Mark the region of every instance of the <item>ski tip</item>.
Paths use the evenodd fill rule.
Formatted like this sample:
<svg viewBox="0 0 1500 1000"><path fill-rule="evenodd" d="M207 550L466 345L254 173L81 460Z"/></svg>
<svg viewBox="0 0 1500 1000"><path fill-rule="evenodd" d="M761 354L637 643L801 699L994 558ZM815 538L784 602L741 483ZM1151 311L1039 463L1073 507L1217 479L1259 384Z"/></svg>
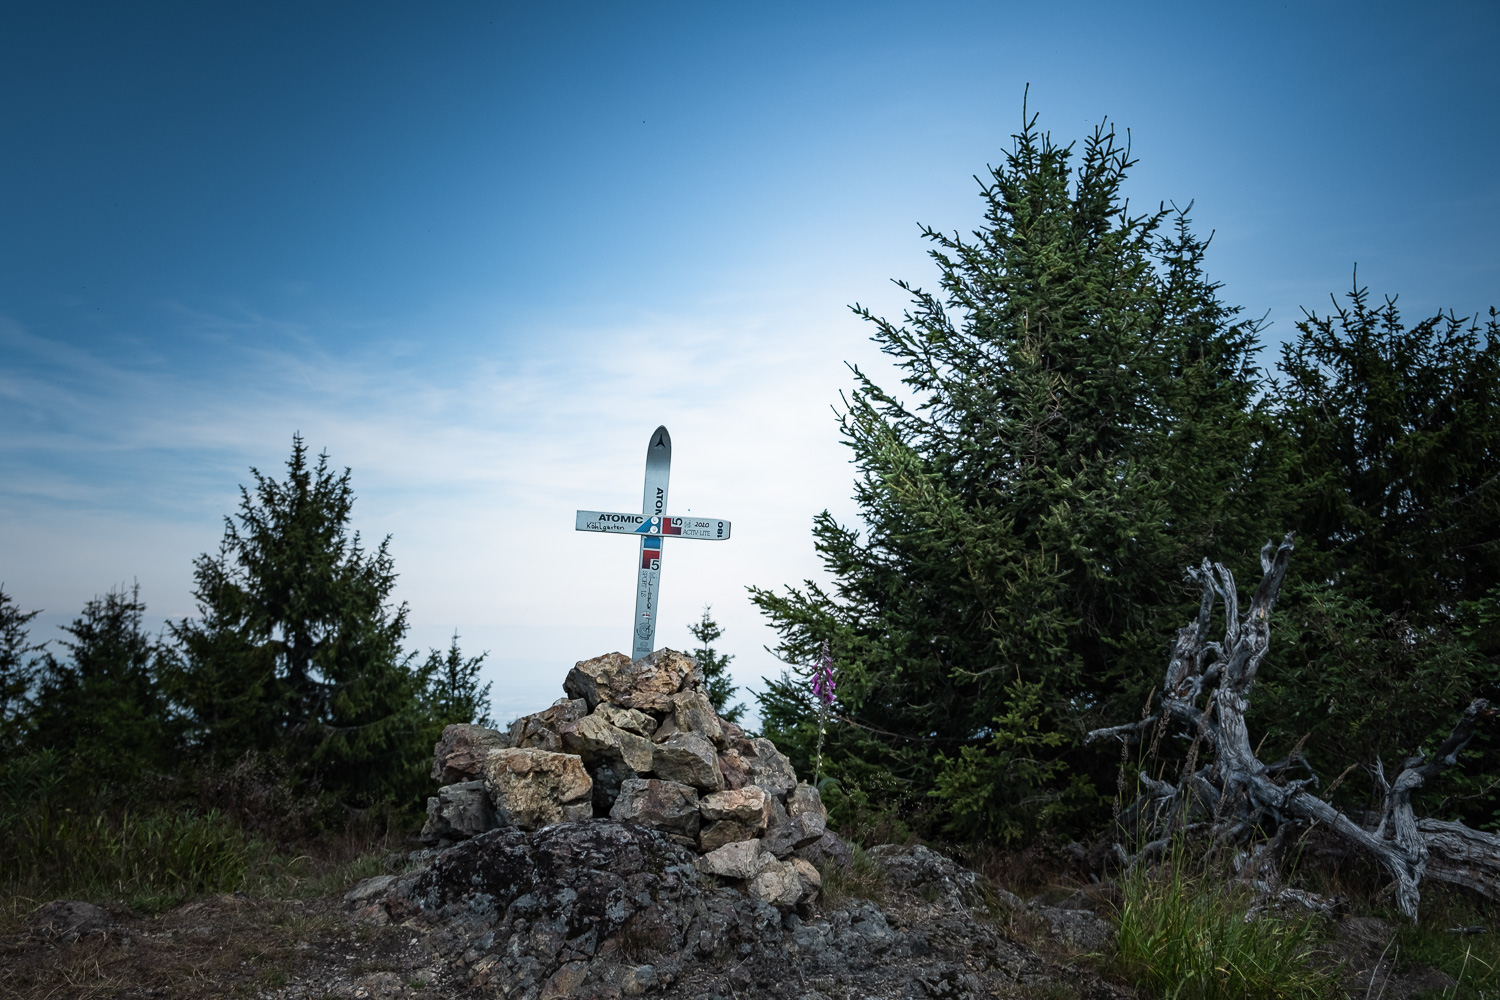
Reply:
<svg viewBox="0 0 1500 1000"><path fill-rule="evenodd" d="M648 447L648 451L655 451L659 449L664 449L669 453L671 448L671 442L670 435L665 425L659 425L653 433Z"/></svg>

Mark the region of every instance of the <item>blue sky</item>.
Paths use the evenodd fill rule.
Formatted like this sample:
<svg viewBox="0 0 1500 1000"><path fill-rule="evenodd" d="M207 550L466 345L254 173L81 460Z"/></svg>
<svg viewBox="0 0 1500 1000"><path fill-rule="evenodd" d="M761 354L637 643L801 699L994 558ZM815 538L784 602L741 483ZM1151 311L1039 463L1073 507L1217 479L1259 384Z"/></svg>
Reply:
<svg viewBox="0 0 1500 1000"><path fill-rule="evenodd" d="M885 370L847 304L900 312L891 278L932 281L917 225L969 231L980 219L973 175L999 160L1021 120L1022 92L1056 138L1079 138L1106 117L1130 133L1138 163L1128 189L1137 205L1191 201L1225 298L1271 320L1269 341L1289 335L1300 312L1348 289L1353 265L1376 293L1399 293L1408 314L1497 305L1500 109L1493 65L1500 9L1491 4L617 4L9 4L0 32L0 582L51 634L94 594L137 579L156 620L191 614L191 559L214 547L250 466L277 473L295 432L354 472L356 525L370 538L390 535L416 645L438 645L457 627L468 650L489 649L497 714L509 716L550 702L573 660L629 645L632 544L572 532L574 508L633 509L647 435L661 422L674 434L673 507L733 519L736 537L726 545L679 542L666 553L660 645L687 646L686 623L711 602L743 684L779 669L743 587L780 585L818 574L808 525L825 506L850 519L852 474L830 410L850 383L844 362Z"/></svg>

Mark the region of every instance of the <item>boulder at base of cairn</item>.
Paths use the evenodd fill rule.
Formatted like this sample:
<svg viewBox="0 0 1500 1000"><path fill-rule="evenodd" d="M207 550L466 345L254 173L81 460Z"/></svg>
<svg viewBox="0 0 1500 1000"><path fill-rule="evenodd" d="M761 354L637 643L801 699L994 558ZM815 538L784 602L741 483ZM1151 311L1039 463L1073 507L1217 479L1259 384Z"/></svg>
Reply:
<svg viewBox="0 0 1500 1000"><path fill-rule="evenodd" d="M592 816L592 781L578 756L527 748L492 750L485 763L485 782L500 823L529 830L560 821L586 819Z"/></svg>
<svg viewBox="0 0 1500 1000"><path fill-rule="evenodd" d="M699 799L697 790L686 784L668 780L632 778L622 782L619 794L611 811L610 818L620 822L632 822L645 826L690 837L696 836L700 825Z"/></svg>

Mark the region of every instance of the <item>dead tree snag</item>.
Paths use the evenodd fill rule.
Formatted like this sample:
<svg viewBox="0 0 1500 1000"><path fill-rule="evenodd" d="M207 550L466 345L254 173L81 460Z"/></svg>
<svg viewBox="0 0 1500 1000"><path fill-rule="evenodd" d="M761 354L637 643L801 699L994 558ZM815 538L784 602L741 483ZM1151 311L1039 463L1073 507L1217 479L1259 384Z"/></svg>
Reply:
<svg viewBox="0 0 1500 1000"><path fill-rule="evenodd" d="M1091 731L1089 741L1110 736L1133 742L1153 727L1183 726L1195 745L1178 785L1140 773L1145 793L1132 809L1144 825L1147 843L1133 858L1118 844L1115 850L1128 861L1164 848L1174 831L1189 827L1207 831L1215 841L1245 843L1255 831L1319 824L1366 852L1392 875L1398 907L1415 920L1424 876L1449 882L1500 900L1500 835L1474 830L1461 823L1415 817L1410 798L1417 789L1454 763L1473 735L1480 719L1495 714L1485 699L1474 699L1435 754L1409 757L1391 781L1378 760L1375 771L1384 799L1374 828L1365 827L1308 790L1317 785L1317 775L1290 778L1295 759L1267 765L1257 758L1245 720L1255 676L1270 647L1270 615L1283 583L1294 537L1289 532L1279 545L1269 541L1261 552L1262 578L1243 615L1234 578L1225 566L1207 561L1187 571L1187 578L1199 585L1202 595L1197 619L1177 632L1161 695L1144 718L1135 723ZM1209 639L1215 600L1224 602L1225 631L1221 642ZM1254 868L1261 852L1251 851L1246 856ZM1199 746L1207 748L1202 766L1197 766Z"/></svg>

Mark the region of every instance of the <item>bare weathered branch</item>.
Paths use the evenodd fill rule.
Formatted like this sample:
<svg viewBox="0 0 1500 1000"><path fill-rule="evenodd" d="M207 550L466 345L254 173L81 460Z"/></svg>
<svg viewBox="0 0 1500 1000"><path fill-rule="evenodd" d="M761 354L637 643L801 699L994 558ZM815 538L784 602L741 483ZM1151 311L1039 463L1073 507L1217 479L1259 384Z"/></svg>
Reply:
<svg viewBox="0 0 1500 1000"><path fill-rule="evenodd" d="M1258 759L1245 722L1251 689L1270 646L1270 617L1284 581L1295 535L1289 532L1279 544L1268 542L1261 552L1262 577L1243 615L1234 578L1226 566L1204 560L1185 575L1200 587L1201 599L1197 618L1178 631L1167 667L1165 687L1155 707L1140 722L1090 731L1088 741L1109 736L1128 741L1155 724L1184 723L1195 742L1178 785L1140 774L1145 794L1128 812L1146 826L1140 832L1148 844L1133 856L1117 845L1117 854L1131 865L1158 853L1187 820L1211 815L1210 832L1215 842L1237 842L1258 829L1276 826L1278 839L1290 825L1322 824L1339 837L1367 852L1392 875L1398 907L1415 920L1423 877L1428 875L1500 900L1500 835L1473 830L1461 824L1416 818L1410 801L1414 792L1458 760L1481 720L1494 714L1487 701L1475 699L1433 755L1409 758L1391 781L1377 758L1375 771L1385 799L1374 829L1367 829L1310 791L1318 782L1315 774L1293 780L1286 774L1295 761L1307 766L1296 751L1284 761L1268 765ZM1224 602L1225 628L1222 643L1208 640L1215 600ZM1212 760L1197 768L1197 746L1200 741L1212 751ZM1255 849L1249 871L1261 872L1267 854Z"/></svg>

